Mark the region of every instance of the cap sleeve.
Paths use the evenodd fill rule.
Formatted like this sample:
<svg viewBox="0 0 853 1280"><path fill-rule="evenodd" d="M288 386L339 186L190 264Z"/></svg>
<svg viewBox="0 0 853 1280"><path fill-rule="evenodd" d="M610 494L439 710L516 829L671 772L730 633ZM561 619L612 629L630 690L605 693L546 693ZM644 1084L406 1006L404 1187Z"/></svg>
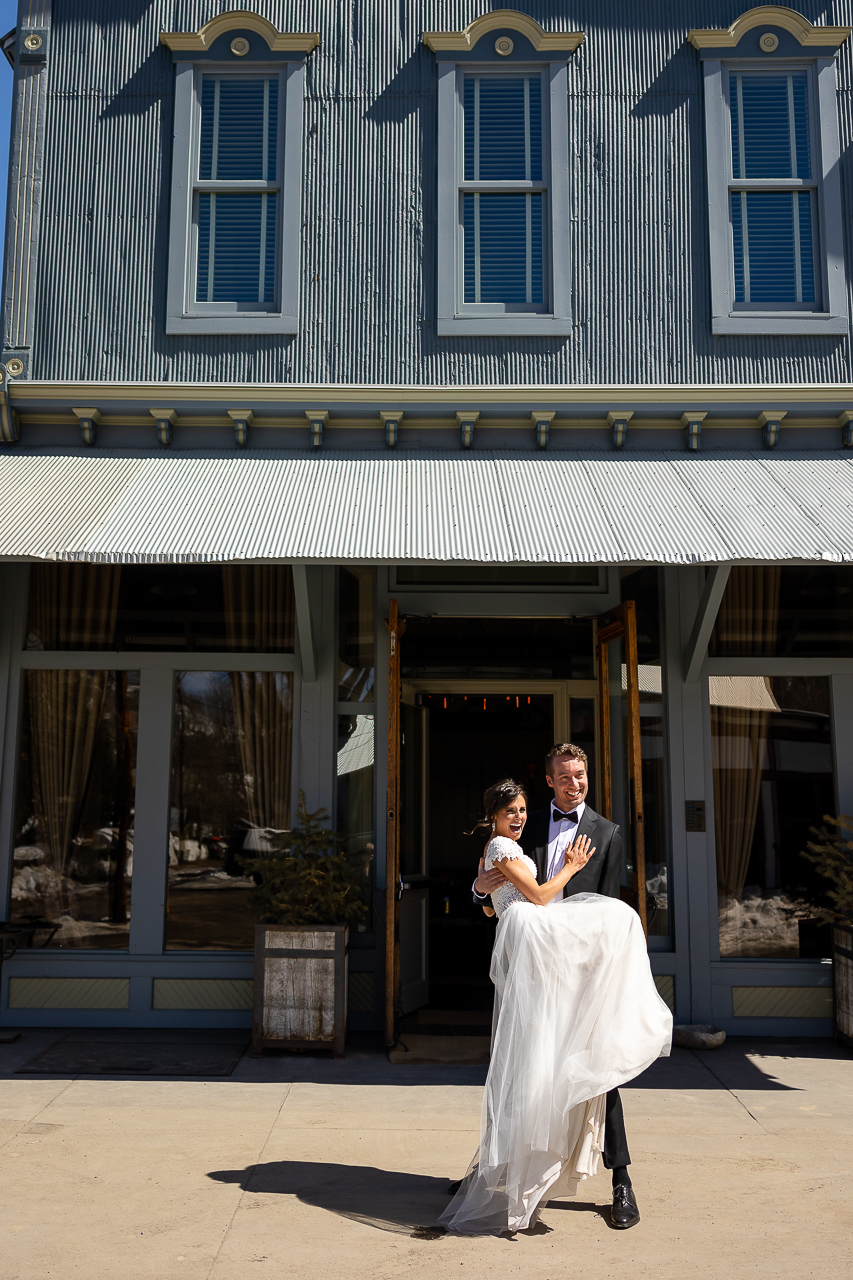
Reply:
<svg viewBox="0 0 853 1280"><path fill-rule="evenodd" d="M518 859L523 857L523 851L518 843L506 837L495 837L490 842L485 853L485 864L486 870L496 862Z"/></svg>

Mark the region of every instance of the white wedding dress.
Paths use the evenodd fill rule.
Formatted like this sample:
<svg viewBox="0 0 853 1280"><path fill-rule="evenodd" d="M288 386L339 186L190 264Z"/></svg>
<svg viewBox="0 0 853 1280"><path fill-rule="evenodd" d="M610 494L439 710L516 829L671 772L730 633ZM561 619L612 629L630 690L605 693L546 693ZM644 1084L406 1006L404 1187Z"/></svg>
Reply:
<svg viewBox="0 0 853 1280"><path fill-rule="evenodd" d="M603 1143L604 1094L634 1078L671 1047L672 1017L653 983L640 916L622 901L596 894L579 894L544 907L534 905L508 881L491 896L499 920L491 964L491 977L496 989L491 1058L482 1105L480 1147L460 1188L440 1220L449 1231L465 1234L494 1234L530 1227L547 1200L576 1193L578 1182L596 1173ZM502 860L521 857L536 876L536 866L509 838L497 837L486 847L486 869Z"/></svg>

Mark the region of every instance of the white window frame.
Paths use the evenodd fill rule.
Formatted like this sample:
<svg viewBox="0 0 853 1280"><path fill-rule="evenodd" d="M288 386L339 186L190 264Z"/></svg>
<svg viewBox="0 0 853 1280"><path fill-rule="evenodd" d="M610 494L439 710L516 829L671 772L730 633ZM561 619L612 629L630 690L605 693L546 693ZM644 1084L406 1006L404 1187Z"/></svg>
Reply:
<svg viewBox="0 0 853 1280"><path fill-rule="evenodd" d="M712 312L712 332L716 334L845 334L849 331L845 285L836 95L835 59L823 57L756 61L752 59L709 59L703 60ZM731 189L759 190L806 189L815 190L814 224L816 301L813 308L735 304L733 241L730 206ZM763 73L805 71L809 73L809 106L812 179L804 182L793 180L749 180L733 178L729 97L729 72Z"/></svg>
<svg viewBox="0 0 853 1280"><path fill-rule="evenodd" d="M299 280L299 236L302 178L302 114L304 62L226 66L204 62L196 64L187 62L176 65L175 104L166 332L170 334L239 334L296 333ZM228 191L269 189L279 194L276 229L276 284L273 303L266 309L259 305L250 308L227 302L197 302L195 286L197 253L196 198L200 191L217 190ZM201 113L201 84L203 76L279 76L279 116L277 180L268 182L212 182L198 179Z"/></svg>
<svg viewBox="0 0 853 1280"><path fill-rule="evenodd" d="M438 286L437 331L440 336L493 335L563 335L571 333L568 158L568 72L566 62L510 63L504 64L447 61L438 64ZM543 220L543 305L520 305L464 303L463 195L466 191L499 190L543 190L546 204ZM542 113L542 183L465 181L464 172L464 75L541 75L543 80Z"/></svg>

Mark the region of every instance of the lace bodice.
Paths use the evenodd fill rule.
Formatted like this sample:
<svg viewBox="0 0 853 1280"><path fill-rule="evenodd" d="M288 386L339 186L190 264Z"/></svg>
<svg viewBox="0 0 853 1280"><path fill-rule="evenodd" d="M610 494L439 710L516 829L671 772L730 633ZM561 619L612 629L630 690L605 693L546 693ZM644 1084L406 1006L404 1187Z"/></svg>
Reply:
<svg viewBox="0 0 853 1280"><path fill-rule="evenodd" d="M502 861L521 858L536 879L537 869L533 860L523 853L518 843L506 837L495 837L488 844L485 854L485 870L489 869ZM514 903L528 901L523 893L508 881L491 894L492 904L498 918Z"/></svg>

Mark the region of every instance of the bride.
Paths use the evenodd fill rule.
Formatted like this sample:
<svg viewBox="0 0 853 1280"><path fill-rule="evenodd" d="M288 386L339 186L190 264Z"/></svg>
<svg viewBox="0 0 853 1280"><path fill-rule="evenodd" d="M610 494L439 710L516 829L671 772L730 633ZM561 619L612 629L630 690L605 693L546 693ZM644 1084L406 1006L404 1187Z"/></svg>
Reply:
<svg viewBox="0 0 853 1280"><path fill-rule="evenodd" d="M496 1234L531 1227L547 1200L575 1193L579 1181L596 1174L603 1141L605 1094L639 1075L658 1057L669 1053L673 1018L658 993L651 974L642 927L637 913L619 900L589 892L562 899L562 889L596 852L584 836L566 850L564 867L544 885L537 884L535 864L517 846L527 818L525 789L508 779L492 785L484 794L485 822L492 835L485 852L486 870L498 862L507 879L491 896L498 921L490 974L496 990L491 1057L482 1106L480 1146L450 1205L440 1219L449 1231L465 1234Z"/></svg>

